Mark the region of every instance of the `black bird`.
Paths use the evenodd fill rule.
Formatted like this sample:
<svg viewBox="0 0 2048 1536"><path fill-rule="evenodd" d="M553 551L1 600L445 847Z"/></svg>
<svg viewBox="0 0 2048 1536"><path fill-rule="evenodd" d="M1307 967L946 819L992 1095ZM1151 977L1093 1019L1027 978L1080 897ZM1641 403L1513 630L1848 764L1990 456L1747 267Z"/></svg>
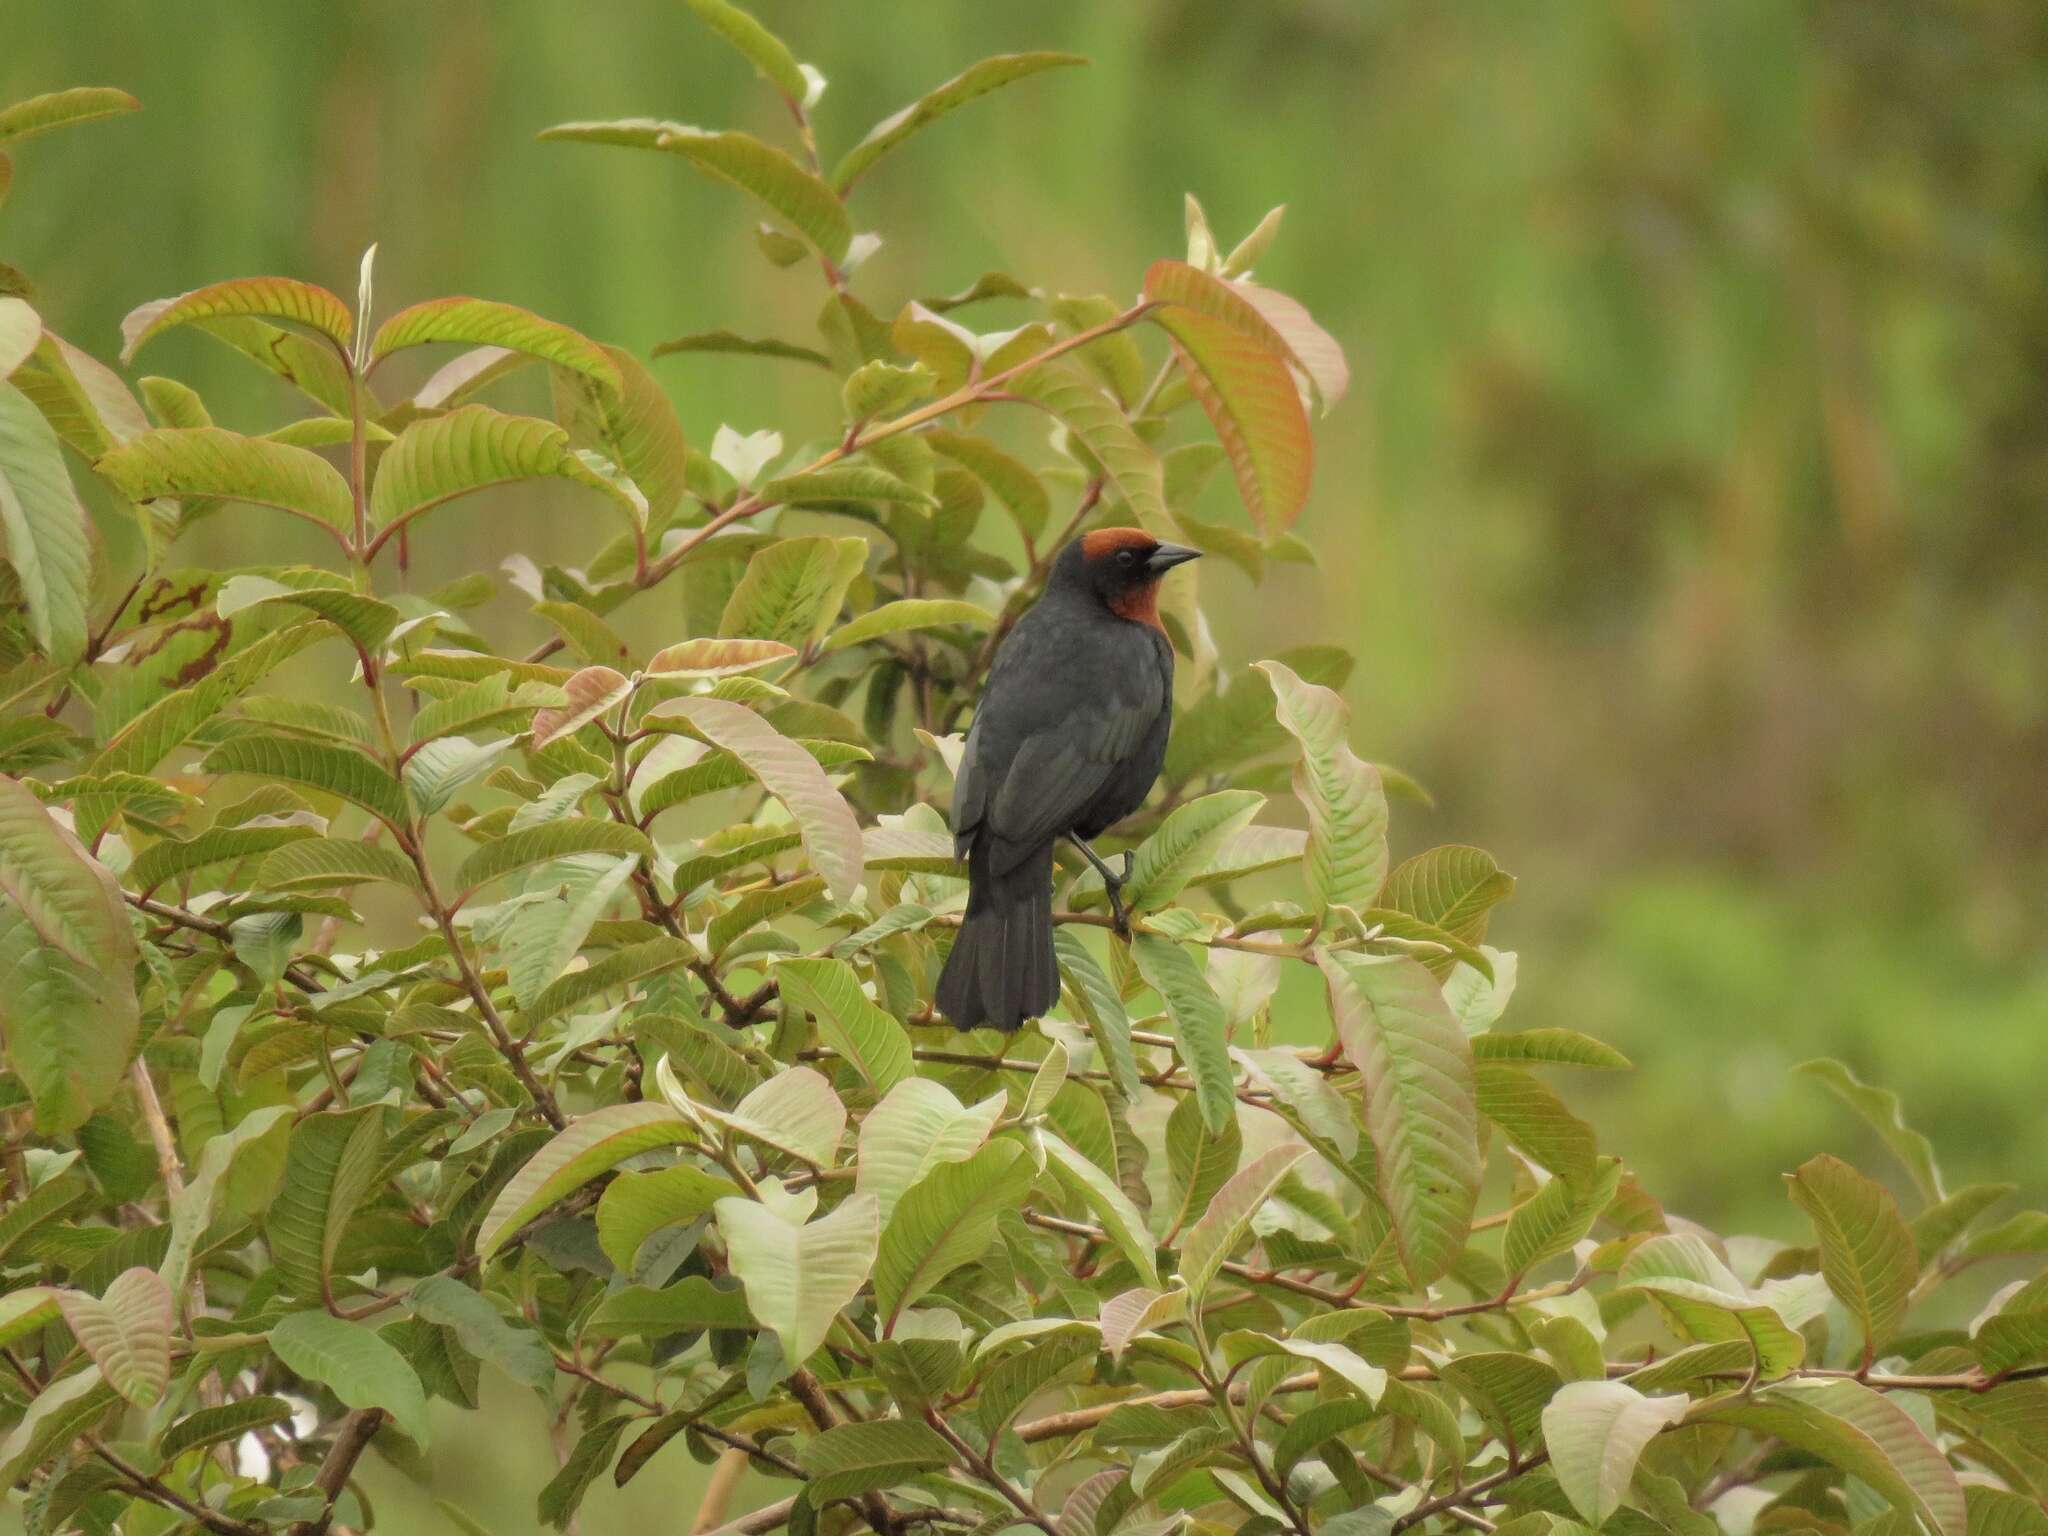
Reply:
<svg viewBox="0 0 2048 1536"><path fill-rule="evenodd" d="M966 913L935 990L937 1007L961 1031L987 1025L1009 1032L1051 1008L1060 993L1051 922L1052 850L1060 837L1070 837L1104 878L1118 930L1128 932L1119 892L1131 866L1126 852L1123 875L1114 874L1087 842L1141 806L1163 764L1171 721L1173 656L1157 612L1158 583L1170 568L1199 556L1195 550L1158 541L1140 528L1107 528L1088 533L1060 551L1040 600L1020 620L997 653L961 758L951 813L957 855L968 863L970 892Z"/></svg>

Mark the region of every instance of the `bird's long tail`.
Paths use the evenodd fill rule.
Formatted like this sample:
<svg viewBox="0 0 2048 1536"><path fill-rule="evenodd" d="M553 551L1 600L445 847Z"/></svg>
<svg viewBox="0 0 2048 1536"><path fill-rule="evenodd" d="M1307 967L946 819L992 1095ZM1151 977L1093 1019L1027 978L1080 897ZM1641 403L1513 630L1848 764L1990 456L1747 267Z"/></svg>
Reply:
<svg viewBox="0 0 2048 1536"><path fill-rule="evenodd" d="M1030 852L1014 867L998 872L988 837L975 842L969 857L970 894L967 909L936 988L936 1006L958 1028L966 1030L987 1025L1006 1032L1018 1029L1024 1020L1045 1014L1059 998L1059 979L1051 925L1052 846L1048 844Z"/></svg>

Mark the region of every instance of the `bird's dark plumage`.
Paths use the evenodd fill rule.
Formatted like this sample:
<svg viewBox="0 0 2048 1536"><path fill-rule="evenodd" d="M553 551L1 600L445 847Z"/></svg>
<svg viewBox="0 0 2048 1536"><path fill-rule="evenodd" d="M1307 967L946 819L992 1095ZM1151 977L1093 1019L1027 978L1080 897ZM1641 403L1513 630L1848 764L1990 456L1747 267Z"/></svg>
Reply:
<svg viewBox="0 0 2048 1536"><path fill-rule="evenodd" d="M1138 529L1104 529L1070 543L1056 559L1043 595L1005 640L994 661L956 776L952 820L957 853L968 863L970 891L966 912L936 989L937 1008L961 1030L987 1025L1007 1031L1048 1010L1058 998L1059 981L1052 940L1051 887L1054 845L1062 835L1091 839L1140 807L1163 765L1171 717L1173 653L1156 614L1158 583L1165 572L1198 552L1158 541Z"/></svg>

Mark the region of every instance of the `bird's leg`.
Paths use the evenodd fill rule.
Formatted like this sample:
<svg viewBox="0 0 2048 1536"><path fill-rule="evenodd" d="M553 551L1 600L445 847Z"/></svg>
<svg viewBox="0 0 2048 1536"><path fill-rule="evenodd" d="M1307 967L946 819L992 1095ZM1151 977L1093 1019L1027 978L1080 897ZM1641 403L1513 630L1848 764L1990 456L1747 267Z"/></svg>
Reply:
<svg viewBox="0 0 2048 1536"><path fill-rule="evenodd" d="M1103 879L1111 911L1113 927L1117 934L1127 940L1131 937L1129 918L1121 900L1121 890L1130 878L1133 866L1133 853L1126 849L1122 855L1122 874L1114 873L1109 866L1092 848L1086 840L1070 832L1067 837L1083 854Z"/></svg>

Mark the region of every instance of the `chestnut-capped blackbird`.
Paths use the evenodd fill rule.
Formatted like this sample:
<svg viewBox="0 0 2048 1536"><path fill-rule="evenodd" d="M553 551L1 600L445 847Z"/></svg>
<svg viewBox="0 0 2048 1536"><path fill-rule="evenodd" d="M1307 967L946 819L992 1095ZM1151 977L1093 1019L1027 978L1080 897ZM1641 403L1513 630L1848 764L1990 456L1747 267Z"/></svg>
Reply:
<svg viewBox="0 0 2048 1536"><path fill-rule="evenodd" d="M1060 551L1040 599L1019 621L995 657L956 775L951 821L957 851L970 870L968 906L935 991L937 1008L960 1030L987 1025L1009 1032L1051 1008L1060 993L1051 922L1053 851L1058 838L1069 837L1104 877L1117 928L1128 931L1119 894L1131 864L1115 875L1087 842L1140 807L1163 765L1171 719L1173 656L1156 608L1160 580L1170 568L1199 556L1194 549L1163 543L1138 528L1110 528L1089 532Z"/></svg>

